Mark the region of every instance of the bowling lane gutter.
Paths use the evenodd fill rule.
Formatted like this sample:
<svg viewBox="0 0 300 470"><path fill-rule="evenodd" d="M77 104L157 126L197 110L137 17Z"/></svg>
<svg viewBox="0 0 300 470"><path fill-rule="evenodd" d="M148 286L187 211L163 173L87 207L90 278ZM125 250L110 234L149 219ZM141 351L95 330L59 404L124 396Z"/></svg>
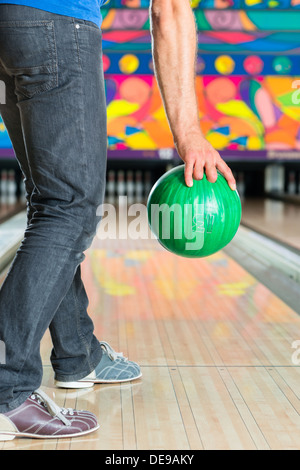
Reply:
<svg viewBox="0 0 300 470"><path fill-rule="evenodd" d="M290 249L285 245L251 229L245 226L241 225L235 237L229 245L224 248L224 252L233 259L270 290L288 305L297 313L300 314L299 295L300 273L300 253L294 249Z"/></svg>
<svg viewBox="0 0 300 470"><path fill-rule="evenodd" d="M0 224L0 273L5 270L5 269L12 260L23 238L26 225L26 211L22 211L4 222Z"/></svg>

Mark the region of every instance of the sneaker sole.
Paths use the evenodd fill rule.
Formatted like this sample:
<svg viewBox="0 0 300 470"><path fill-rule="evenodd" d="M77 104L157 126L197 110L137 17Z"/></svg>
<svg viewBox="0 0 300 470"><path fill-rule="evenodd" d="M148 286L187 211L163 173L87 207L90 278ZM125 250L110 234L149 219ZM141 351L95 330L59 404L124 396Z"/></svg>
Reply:
<svg viewBox="0 0 300 470"><path fill-rule="evenodd" d="M94 384L93 383L83 382L61 382L57 381L59 382L55 382L55 386L59 388L72 389L83 389L92 388Z"/></svg>
<svg viewBox="0 0 300 470"><path fill-rule="evenodd" d="M50 435L52 436L44 435L39 435L27 433L9 433L11 432L3 433L3 431L0 435L0 442L3 441L10 441L16 438L21 438L42 439L63 439L76 437L80 437L91 433L96 431L100 428L100 424L98 426L92 429L85 431L77 433L65 435Z"/></svg>
<svg viewBox="0 0 300 470"><path fill-rule="evenodd" d="M120 380L100 380L94 379L75 382L64 382L56 381L55 384L58 388L78 388L76 389L90 388L97 384L113 384L130 382L138 379L142 377L142 372L139 376L132 378Z"/></svg>

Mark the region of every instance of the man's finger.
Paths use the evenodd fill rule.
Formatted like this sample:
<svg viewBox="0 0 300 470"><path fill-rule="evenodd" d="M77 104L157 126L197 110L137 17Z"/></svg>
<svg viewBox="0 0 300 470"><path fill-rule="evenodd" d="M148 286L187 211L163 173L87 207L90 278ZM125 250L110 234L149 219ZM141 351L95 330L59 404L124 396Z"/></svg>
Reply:
<svg viewBox="0 0 300 470"><path fill-rule="evenodd" d="M193 172L193 176L195 180L201 180L203 177L204 169L203 171L204 163L203 161L198 159L195 163Z"/></svg>
<svg viewBox="0 0 300 470"><path fill-rule="evenodd" d="M212 183L216 182L218 176L216 168L216 166L210 163L208 165L208 162L205 166L205 171L207 180Z"/></svg>
<svg viewBox="0 0 300 470"><path fill-rule="evenodd" d="M236 190L236 182L231 170L225 162L223 159L219 160L217 164L217 168L218 168L225 178L227 180L228 184L232 190Z"/></svg>
<svg viewBox="0 0 300 470"><path fill-rule="evenodd" d="M193 175L194 161L187 161L185 164L185 171L184 173L185 177L185 181L188 187L192 187L193 185Z"/></svg>

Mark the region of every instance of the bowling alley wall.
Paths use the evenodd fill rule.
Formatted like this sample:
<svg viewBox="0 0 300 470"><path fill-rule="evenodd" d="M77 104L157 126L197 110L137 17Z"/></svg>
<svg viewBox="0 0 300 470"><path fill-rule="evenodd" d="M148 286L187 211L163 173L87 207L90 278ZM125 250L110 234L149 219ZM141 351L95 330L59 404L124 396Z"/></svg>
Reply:
<svg viewBox="0 0 300 470"><path fill-rule="evenodd" d="M191 0L198 29L198 53L196 65L196 85L202 130L206 137L225 159L254 161L276 159L300 160L300 0ZM111 0L101 8L103 19L103 62L107 102L108 130L108 158L113 159L173 159L176 153L157 84L153 71L149 25L149 0ZM0 120L0 156L11 154L11 145L3 124Z"/></svg>

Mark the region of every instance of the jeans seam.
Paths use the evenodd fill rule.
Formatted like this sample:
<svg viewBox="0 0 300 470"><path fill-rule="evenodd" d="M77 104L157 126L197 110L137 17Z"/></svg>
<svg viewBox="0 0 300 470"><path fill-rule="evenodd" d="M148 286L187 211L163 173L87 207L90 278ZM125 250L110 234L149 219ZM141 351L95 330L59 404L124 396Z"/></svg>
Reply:
<svg viewBox="0 0 300 470"><path fill-rule="evenodd" d="M87 159L86 144L85 121L84 111L85 109L83 95L84 97L83 88L83 73L81 60L80 55L80 48L78 35L78 31L75 26L75 18L73 21L73 26L77 51L78 60L78 64L80 71L80 89L81 93L80 94L80 98L81 102L80 102L82 119L79 122L80 129L82 141L83 153L82 157L84 157L85 172L84 176L86 185L84 186L87 187L87 166L88 164Z"/></svg>
<svg viewBox="0 0 300 470"><path fill-rule="evenodd" d="M58 59L57 55L56 38L55 32L54 21L52 21L48 23L47 28L49 31L49 33L51 29L51 35L49 34L47 35L48 39L49 48L51 57L51 62L56 65L55 66L55 85L57 88L58 84Z"/></svg>
<svg viewBox="0 0 300 470"><path fill-rule="evenodd" d="M77 36L76 23L74 19L73 18L73 23L74 31L75 41L77 53L78 64L80 68L81 74L82 72L82 68L80 56L79 47L78 34Z"/></svg>
<svg viewBox="0 0 300 470"><path fill-rule="evenodd" d="M83 76L82 66L80 54L80 48L78 35L78 31L76 27L76 21L74 18L73 22L73 26L76 46L77 52L78 64L80 71L81 81L80 85L81 95L80 93L82 118L80 121L80 129L82 140L85 168L85 180L87 183L87 165L86 148L85 125L85 121L83 99L83 80L82 76ZM74 284L73 287L73 295L76 307L77 321L77 330L79 337L85 346L87 350L88 354L90 354L88 344L85 338L80 330L80 326L79 322L80 318L80 313L78 304L76 296L74 293ZM87 357L88 364L92 372L92 365L90 361L90 356Z"/></svg>
<svg viewBox="0 0 300 470"><path fill-rule="evenodd" d="M73 281L72 286L72 292L74 300L76 312L76 314L77 322L76 320L77 330L78 336L86 349L87 353L88 353L87 358L88 365L92 372L92 365L90 359L90 350L89 345L86 339L81 330L80 323L80 311L77 298L75 291L75 286Z"/></svg>
<svg viewBox="0 0 300 470"><path fill-rule="evenodd" d="M0 28L9 28L35 26L46 26L50 24L48 23L53 23L53 20L48 20L50 19L46 20L42 20L30 21L32 20L26 21L3 21L5 22L0 21Z"/></svg>

